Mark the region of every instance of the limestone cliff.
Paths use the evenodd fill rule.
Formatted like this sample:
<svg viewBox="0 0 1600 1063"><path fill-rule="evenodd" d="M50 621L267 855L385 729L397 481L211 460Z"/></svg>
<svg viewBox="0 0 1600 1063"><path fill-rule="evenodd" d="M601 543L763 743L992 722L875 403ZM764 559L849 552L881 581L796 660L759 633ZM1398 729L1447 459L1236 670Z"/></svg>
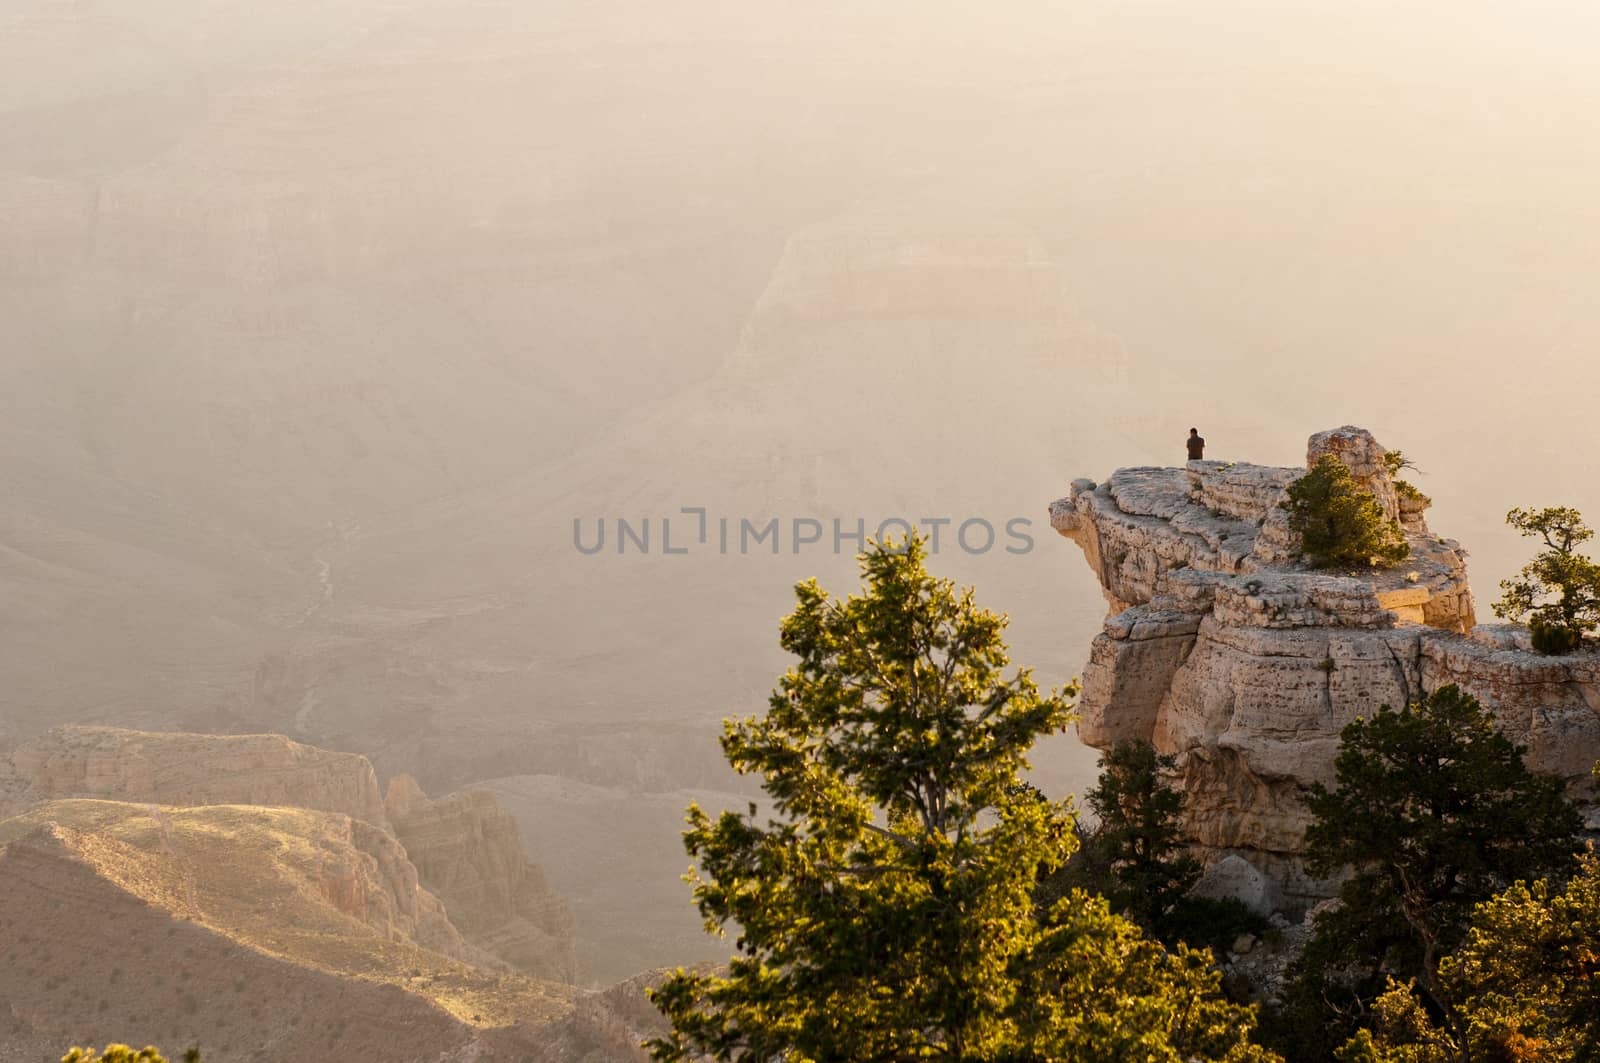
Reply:
<svg viewBox="0 0 1600 1063"><path fill-rule="evenodd" d="M1366 430L1347 426L1310 437L1307 467L1326 454L1337 455L1405 528L1413 556L1396 568L1353 575L1310 571L1297 557L1298 544L1279 505L1303 470L1195 460L1183 468L1118 469L1104 484L1081 479L1051 509L1052 525L1084 550L1111 608L1083 674L1080 733L1085 742L1102 750L1123 739L1147 738L1163 753L1177 754L1189 831L1213 864L1230 855L1244 858L1271 881L1279 904L1297 908L1326 894L1326 886L1305 876L1299 856L1307 815L1302 797L1311 782L1329 783L1342 726L1383 704L1400 705L1445 684L1457 683L1493 708L1505 733L1527 746L1531 767L1563 776L1577 797L1593 797L1592 765L1600 758L1600 655L1589 653L1557 658L1534 655L1516 629L1477 626L1463 548L1427 529L1422 496L1396 488L1383 460L1384 450Z"/></svg>
<svg viewBox="0 0 1600 1063"><path fill-rule="evenodd" d="M518 969L543 978L572 982L577 975L573 918L565 901L548 887L539 868L529 862L515 819L486 791L461 792L431 801L408 775L391 780L386 799L388 817L425 883L443 899L452 922L474 943Z"/></svg>
<svg viewBox="0 0 1600 1063"><path fill-rule="evenodd" d="M12 756L12 802L70 796L95 797L169 805L241 804L295 807L337 812L380 826L386 824L381 792L371 763L363 756L326 750L298 743L279 735L216 735L142 732L108 727L69 726L57 728L16 749Z"/></svg>

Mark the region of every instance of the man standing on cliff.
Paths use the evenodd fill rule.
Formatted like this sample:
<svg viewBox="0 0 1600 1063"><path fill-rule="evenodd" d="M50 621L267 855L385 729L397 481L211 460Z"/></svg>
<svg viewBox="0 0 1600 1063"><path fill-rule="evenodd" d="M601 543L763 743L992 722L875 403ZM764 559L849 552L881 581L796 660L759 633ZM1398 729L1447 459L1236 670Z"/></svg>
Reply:
<svg viewBox="0 0 1600 1063"><path fill-rule="evenodd" d="M1198 429L1191 427L1187 443L1188 460L1203 460L1205 441L1198 433Z"/></svg>

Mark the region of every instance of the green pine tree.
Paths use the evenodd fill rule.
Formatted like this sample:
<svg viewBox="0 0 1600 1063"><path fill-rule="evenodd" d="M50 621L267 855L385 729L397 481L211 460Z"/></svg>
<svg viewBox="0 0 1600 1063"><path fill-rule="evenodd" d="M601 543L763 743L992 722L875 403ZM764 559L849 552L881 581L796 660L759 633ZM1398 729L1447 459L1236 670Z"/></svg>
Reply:
<svg viewBox="0 0 1600 1063"><path fill-rule="evenodd" d="M1045 877L1035 895L1043 902L1058 899L1075 888L1105 896L1114 911L1132 920L1148 934L1171 946L1179 943L1221 951L1242 935L1266 932L1269 922L1237 900L1196 897L1188 893L1202 872L1199 862L1188 854L1181 826L1183 795L1165 780L1176 765L1176 757L1158 755L1149 742L1120 742L1101 758L1098 782L1085 796L1097 819L1089 829L1079 829L1075 850L1065 866Z"/></svg>
<svg viewBox="0 0 1600 1063"><path fill-rule="evenodd" d="M1523 750L1495 729L1493 716L1474 698L1452 685L1398 711L1385 706L1373 717L1354 721L1343 730L1335 766L1337 790L1314 784L1307 801L1314 820L1305 837L1309 869L1315 874L1349 873L1339 892L1339 906L1317 917L1311 942L1292 968L1288 1007L1275 1024L1279 1040L1299 1046L1297 1058L1326 1059L1356 1028L1391 977L1415 980L1426 1007L1450 1029L1457 1023L1454 996L1440 979L1440 961L1463 940L1473 907L1516 881L1571 873L1582 821L1558 779L1532 773L1523 762Z"/></svg>
<svg viewBox="0 0 1600 1063"><path fill-rule="evenodd" d="M1457 1002L1457 1034L1436 1023L1411 985L1393 985L1374 1009L1378 1019L1373 1029L1360 1031L1339 1056L1346 1063L1458 1063L1512 1061L1567 1063L1600 1059L1600 861L1591 853L1580 860L1581 871L1561 891L1544 879L1518 884L1477 908L1464 943L1440 965L1440 979Z"/></svg>
<svg viewBox="0 0 1600 1063"><path fill-rule="evenodd" d="M1174 769L1176 757L1159 755L1149 742L1123 742L1115 746L1100 759L1101 772L1096 786L1086 795L1090 807L1100 821L1100 839L1110 860L1112 881L1106 894L1113 907L1149 930L1158 928L1197 880L1202 870L1198 861L1184 851L1179 819L1182 809L1182 794L1165 784L1160 773Z"/></svg>
<svg viewBox="0 0 1600 1063"><path fill-rule="evenodd" d="M690 810L686 847L697 863L693 894L709 929L734 929L736 953L723 973L678 971L650 995L673 1029L647 1046L657 1060L828 1061L863 1063L922 1060L1023 1063L1068 1059L1261 1060L1272 1058L1248 1043L1253 1013L1220 999L1208 953L1181 948L1170 953L1083 891L1072 891L1041 916L1033 896L1040 877L1070 856L1074 835L1070 810L1019 784L1031 744L1070 722L1070 692L1041 694L1026 671L1011 673L1002 638L1006 618L976 607L972 593L928 574L921 540L874 546L861 558L865 589L843 601L831 598L813 581L797 586L797 609L781 624L781 645L797 658L770 698L767 715L728 722L722 745L735 769L761 775L777 817Z"/></svg>
<svg viewBox="0 0 1600 1063"><path fill-rule="evenodd" d="M1398 522L1386 516L1373 494L1361 487L1345 464L1334 455L1324 454L1308 473L1290 485L1284 506L1289 512L1289 526L1302 540L1304 557L1315 567L1382 567L1395 564L1410 556L1410 547Z"/></svg>
<svg viewBox="0 0 1600 1063"><path fill-rule="evenodd" d="M1493 607L1496 616L1517 622L1527 619L1533 632L1535 648L1544 653L1566 653L1577 647L1584 637L1600 626L1600 565L1575 549L1595 536L1578 511L1564 506L1538 510L1512 509L1506 522L1527 536L1541 538L1547 547L1523 568L1516 579L1501 581L1503 595Z"/></svg>

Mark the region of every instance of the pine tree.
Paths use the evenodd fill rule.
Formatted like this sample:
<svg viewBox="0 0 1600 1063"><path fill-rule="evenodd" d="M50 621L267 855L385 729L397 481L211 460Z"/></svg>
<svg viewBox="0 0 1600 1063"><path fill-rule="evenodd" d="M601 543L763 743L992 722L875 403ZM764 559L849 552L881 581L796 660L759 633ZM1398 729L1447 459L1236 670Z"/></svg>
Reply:
<svg viewBox="0 0 1600 1063"><path fill-rule="evenodd" d="M1457 1002L1459 1034L1452 1034L1435 1022L1410 985L1393 985L1375 1008L1379 1020L1372 1030L1362 1030L1340 1055L1348 1063L1461 1063L1510 1060L1567 1063L1600 1059L1600 861L1591 853L1580 859L1581 870L1562 891L1543 879L1518 884L1476 909L1466 941L1441 964L1440 978Z"/></svg>
<svg viewBox="0 0 1600 1063"><path fill-rule="evenodd" d="M1174 769L1177 758L1159 755L1148 741L1119 743L1100 759L1101 772L1096 787L1087 794L1088 804L1100 821L1099 839L1110 861L1112 881L1106 894L1114 910L1122 912L1147 929L1156 930L1200 876L1200 863L1184 851L1179 819L1182 809L1182 794L1165 784L1160 773Z"/></svg>
<svg viewBox="0 0 1600 1063"><path fill-rule="evenodd" d="M1315 567L1381 567L1395 564L1410 556L1410 547L1399 524L1385 514L1373 494L1361 487L1344 463L1332 454L1324 454L1308 473L1290 485L1284 506L1289 512L1289 528L1301 537L1304 557Z"/></svg>
<svg viewBox="0 0 1600 1063"><path fill-rule="evenodd" d="M767 715L728 722L722 747L735 769L759 774L776 807L775 819L726 812L714 820L693 806L684 843L699 867L691 876L697 904L710 929L737 928L736 953L723 973L678 971L650 995L673 1029L648 1045L656 1060L831 1061L882 1063L917 1060L1023 1063L1065 1059L1260 1060L1272 1058L1248 1043L1252 1012L1221 1000L1208 953L1181 948L1169 953L1093 896L1074 890L1040 915L1034 895L1040 877L1068 858L1074 839L1070 809L1020 784L1030 745L1069 723L1071 692L1041 694L1026 670L1011 674L1002 636L1006 618L976 607L971 593L926 573L923 543L914 538L897 546L875 543L861 559L865 590L843 601L832 599L813 580L797 586L797 609L781 624L781 645L797 658L770 698Z"/></svg>
<svg viewBox="0 0 1600 1063"><path fill-rule="evenodd" d="M1532 629L1535 648L1544 653L1566 653L1577 647L1584 637L1600 625L1600 564L1575 550L1595 536L1578 511L1564 506L1538 510L1512 509L1506 522L1527 536L1541 538L1547 547L1525 566L1516 579L1501 581L1503 594L1494 607L1495 615L1517 622L1527 619Z"/></svg>
<svg viewBox="0 0 1600 1063"><path fill-rule="evenodd" d="M1312 940L1292 969L1293 983L1279 1036L1297 1043L1306 1059L1325 1058L1350 1034L1392 977L1415 980L1426 1007L1450 1029L1457 1023L1454 997L1440 979L1440 962L1463 939L1473 907L1519 880L1570 874L1582 821L1559 780L1530 772L1523 760L1524 751L1495 729L1493 716L1474 698L1452 685L1398 711L1385 706L1372 718L1355 720L1344 729L1335 766L1337 790L1313 784L1307 802L1314 819L1305 836L1309 870L1317 874L1348 873L1335 908L1317 916Z"/></svg>

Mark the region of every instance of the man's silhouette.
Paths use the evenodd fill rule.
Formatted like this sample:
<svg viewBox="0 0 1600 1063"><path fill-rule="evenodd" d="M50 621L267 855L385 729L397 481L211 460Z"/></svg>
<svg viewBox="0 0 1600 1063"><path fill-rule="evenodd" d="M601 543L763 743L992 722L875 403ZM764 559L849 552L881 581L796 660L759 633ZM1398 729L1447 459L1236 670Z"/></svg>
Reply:
<svg viewBox="0 0 1600 1063"><path fill-rule="evenodd" d="M1191 428L1187 442L1188 460L1202 460L1206 441L1198 433L1197 428Z"/></svg>

